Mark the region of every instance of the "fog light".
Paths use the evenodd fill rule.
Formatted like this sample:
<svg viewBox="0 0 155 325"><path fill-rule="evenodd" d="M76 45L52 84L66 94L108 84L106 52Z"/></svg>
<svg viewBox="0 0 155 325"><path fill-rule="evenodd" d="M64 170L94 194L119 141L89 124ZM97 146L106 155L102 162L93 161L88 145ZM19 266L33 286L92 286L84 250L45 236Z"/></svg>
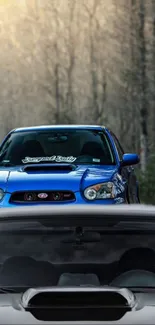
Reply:
<svg viewBox="0 0 155 325"><path fill-rule="evenodd" d="M96 190L92 188L89 188L85 190L84 193L85 197L89 200L95 200L95 199L97 195L97 194Z"/></svg>

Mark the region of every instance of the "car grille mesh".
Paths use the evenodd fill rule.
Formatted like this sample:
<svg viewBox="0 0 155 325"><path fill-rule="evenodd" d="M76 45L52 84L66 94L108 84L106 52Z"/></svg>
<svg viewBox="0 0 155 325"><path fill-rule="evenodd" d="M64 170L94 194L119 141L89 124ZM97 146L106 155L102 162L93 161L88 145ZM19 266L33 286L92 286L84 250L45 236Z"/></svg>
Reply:
<svg viewBox="0 0 155 325"><path fill-rule="evenodd" d="M75 196L73 192L69 191L19 191L21 192L16 192L12 193L10 200L10 202L15 203L22 203L49 202L57 203L58 202L70 202L75 200Z"/></svg>

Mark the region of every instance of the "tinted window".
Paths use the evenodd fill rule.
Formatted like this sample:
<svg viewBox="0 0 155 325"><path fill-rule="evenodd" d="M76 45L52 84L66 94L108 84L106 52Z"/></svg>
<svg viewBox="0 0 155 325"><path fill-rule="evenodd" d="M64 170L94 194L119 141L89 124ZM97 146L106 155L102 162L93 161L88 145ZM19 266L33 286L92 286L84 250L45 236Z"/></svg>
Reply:
<svg viewBox="0 0 155 325"><path fill-rule="evenodd" d="M75 232L76 227L64 227L65 215L60 225L59 215L54 217L58 220L57 228L53 227L52 221L45 219L40 216L34 220L32 215L29 221L22 216L20 221L8 221L0 222L0 286L10 286L14 288L24 287L65 285L77 285L81 284L90 285L96 285L97 280L100 285L109 285L117 283L117 286L151 286L155 287L155 223L146 223L124 222L119 222L119 216L115 216L117 220L110 226L109 217L104 216L103 226L93 227L84 227L81 239L80 241L79 233ZM129 273L124 277L123 272L138 270L135 275ZM144 274L147 271L153 272L153 276L150 275ZM117 278L118 274L122 274L122 280ZM144 270L143 275L141 277L142 270Z"/></svg>
<svg viewBox="0 0 155 325"><path fill-rule="evenodd" d="M6 141L3 145L0 152L0 161L1 165L19 165L29 163L41 163L39 162L48 163L61 163L106 164L114 164L114 159L110 144L106 134L104 132L87 130L61 130L52 130L24 132L12 133L10 137Z"/></svg>

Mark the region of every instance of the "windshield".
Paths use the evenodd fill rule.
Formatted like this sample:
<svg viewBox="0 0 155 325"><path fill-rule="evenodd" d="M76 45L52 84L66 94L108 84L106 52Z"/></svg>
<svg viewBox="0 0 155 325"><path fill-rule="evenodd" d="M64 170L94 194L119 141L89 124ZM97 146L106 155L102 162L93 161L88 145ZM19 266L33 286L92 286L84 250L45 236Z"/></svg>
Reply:
<svg viewBox="0 0 155 325"><path fill-rule="evenodd" d="M0 166L6 166L23 165L33 163L65 163L88 164L98 164L111 165L115 163L114 158L107 135L102 131L80 130L64 130L60 129L58 130L50 130L12 133L2 146L0 152Z"/></svg>
<svg viewBox="0 0 155 325"><path fill-rule="evenodd" d="M134 229L134 222L120 222L117 220L110 224L105 217L105 225L98 227L72 227L59 225L53 227L52 221L42 218L25 220L23 216L22 221L0 221L0 286L3 288L11 288L17 291L24 290L23 288L47 286L65 286L88 285L108 285L122 287L150 287L155 288L155 222L137 222Z"/></svg>

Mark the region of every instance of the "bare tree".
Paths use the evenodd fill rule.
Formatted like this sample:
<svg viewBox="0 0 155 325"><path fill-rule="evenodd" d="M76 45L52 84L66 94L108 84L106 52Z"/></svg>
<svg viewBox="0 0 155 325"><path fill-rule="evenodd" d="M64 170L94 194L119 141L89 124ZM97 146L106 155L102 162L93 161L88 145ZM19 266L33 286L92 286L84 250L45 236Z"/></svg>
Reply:
<svg viewBox="0 0 155 325"><path fill-rule="evenodd" d="M141 96L140 113L141 133L141 138L140 136L141 144L141 165L142 171L145 171L146 167L147 160L148 146L148 131L147 127L148 111L147 107L148 103L147 102L146 90L147 84L146 86L147 81L146 76L146 54L145 33L145 1L143 0L138 0L140 1L139 6L139 47L140 67L140 76Z"/></svg>
<svg viewBox="0 0 155 325"><path fill-rule="evenodd" d="M42 31L43 35L42 48L43 54L43 58L45 73L45 79L40 82L41 89L43 88L45 96L45 104L47 108L46 113L50 123L51 122L59 125L61 117L61 102L60 79L60 51L61 47L60 42L60 28L59 9L55 2L53 1L48 3L47 7L49 12L45 12L46 16L45 18L46 20L45 25Z"/></svg>
<svg viewBox="0 0 155 325"><path fill-rule="evenodd" d="M74 18L75 12L76 0L68 0L69 15L68 26L68 40L66 40L67 49L68 55L68 61L69 61L67 69L66 67L67 79L67 90L65 104L66 108L65 113L65 117L67 120L68 121L72 122L74 113L73 114L74 104L73 85L73 75L75 63L76 40L76 35L74 29Z"/></svg>
<svg viewBox="0 0 155 325"><path fill-rule="evenodd" d="M155 123L155 89L154 91L155 83L155 1L153 0L152 1L152 5L153 21L153 31L152 35L153 40L152 45L152 61L153 65L152 63L153 73L153 81L152 79L153 83L152 87L153 97L152 109L153 111L153 138L155 139L155 125L154 127ZM152 141L153 143L153 148L155 148L155 140Z"/></svg>
<svg viewBox="0 0 155 325"><path fill-rule="evenodd" d="M102 34L102 30L96 14L98 8L100 4L100 0L94 0L91 8L89 5L84 2L84 7L87 13L88 17L88 31L90 47L90 70L92 90L92 101L91 105L92 113L92 121L95 123L103 123L104 109L104 105L106 98L106 75L103 57L101 53L102 53L103 48L98 46L102 44L100 43L99 45L99 38L100 40ZM98 57L100 53L101 57ZM100 70L100 76L99 73L99 68Z"/></svg>

